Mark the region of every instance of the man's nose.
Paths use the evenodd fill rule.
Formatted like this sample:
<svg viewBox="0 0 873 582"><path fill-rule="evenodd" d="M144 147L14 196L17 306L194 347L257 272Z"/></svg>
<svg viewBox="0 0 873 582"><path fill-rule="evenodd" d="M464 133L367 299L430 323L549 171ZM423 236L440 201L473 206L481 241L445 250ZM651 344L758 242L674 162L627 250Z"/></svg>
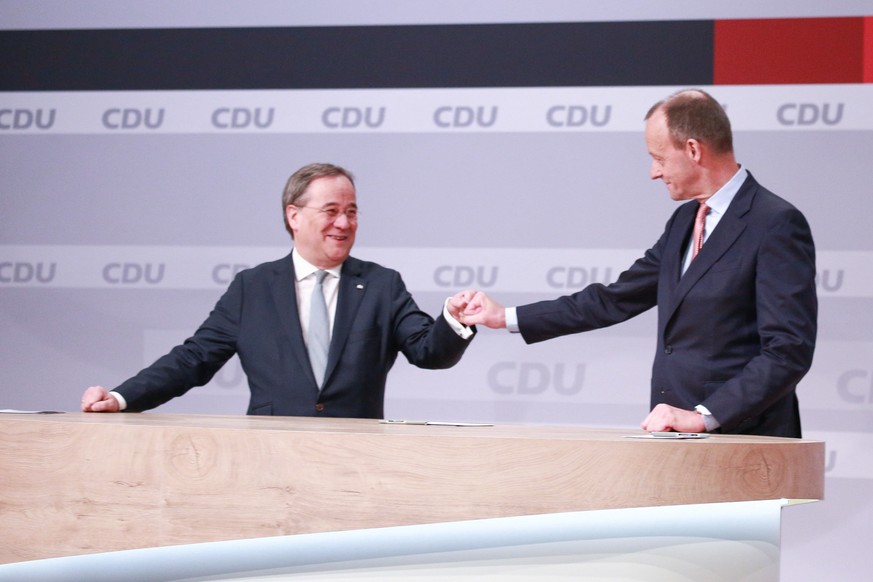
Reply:
<svg viewBox="0 0 873 582"><path fill-rule="evenodd" d="M340 228L348 228L350 225L350 221L346 213L342 212L341 211L334 221L334 225Z"/></svg>

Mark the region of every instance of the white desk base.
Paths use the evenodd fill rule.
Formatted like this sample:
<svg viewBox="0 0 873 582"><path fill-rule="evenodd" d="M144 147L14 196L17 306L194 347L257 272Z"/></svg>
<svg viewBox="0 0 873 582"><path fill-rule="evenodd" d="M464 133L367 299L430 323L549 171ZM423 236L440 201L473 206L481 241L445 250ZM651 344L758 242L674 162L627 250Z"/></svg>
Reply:
<svg viewBox="0 0 873 582"><path fill-rule="evenodd" d="M450 577L454 580L558 579L666 581L759 582L779 580L781 510L788 500L762 501L591 511L252 539L111 552L0 565L0 580L113 581L124 579L151 581L259 580L272 582L285 579L330 580L440 579Z"/></svg>

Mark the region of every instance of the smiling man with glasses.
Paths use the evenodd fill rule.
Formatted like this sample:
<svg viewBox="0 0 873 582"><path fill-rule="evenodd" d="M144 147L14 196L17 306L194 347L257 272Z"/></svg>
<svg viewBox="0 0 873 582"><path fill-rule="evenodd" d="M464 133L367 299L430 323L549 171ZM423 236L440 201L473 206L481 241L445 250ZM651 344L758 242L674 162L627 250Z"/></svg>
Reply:
<svg viewBox="0 0 873 582"><path fill-rule="evenodd" d="M240 272L207 318L193 336L111 392L100 386L87 387L82 399L83 412L141 411L151 409L208 382L232 355L238 354L252 391L247 414L266 415L383 418L385 385L388 373L401 351L411 364L428 369L449 368L459 361L476 331L457 322L461 311L473 294L467 290L447 299L442 313L435 319L420 310L396 271L349 256L355 241L359 217L353 176L346 169L330 164L310 164L296 171L287 182L282 199L286 227L295 244L287 257Z"/></svg>

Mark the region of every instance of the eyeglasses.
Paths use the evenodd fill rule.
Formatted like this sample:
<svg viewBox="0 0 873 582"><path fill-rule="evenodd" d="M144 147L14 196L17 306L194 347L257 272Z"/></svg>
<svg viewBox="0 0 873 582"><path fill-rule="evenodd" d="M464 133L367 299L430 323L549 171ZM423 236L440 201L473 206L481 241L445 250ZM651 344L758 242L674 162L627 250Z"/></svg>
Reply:
<svg viewBox="0 0 873 582"><path fill-rule="evenodd" d="M331 223L337 220L341 214L344 214L349 222L357 222L359 214L358 208L348 208L343 211L336 207L321 208L310 206L296 206L301 209L306 208L315 210L323 214Z"/></svg>

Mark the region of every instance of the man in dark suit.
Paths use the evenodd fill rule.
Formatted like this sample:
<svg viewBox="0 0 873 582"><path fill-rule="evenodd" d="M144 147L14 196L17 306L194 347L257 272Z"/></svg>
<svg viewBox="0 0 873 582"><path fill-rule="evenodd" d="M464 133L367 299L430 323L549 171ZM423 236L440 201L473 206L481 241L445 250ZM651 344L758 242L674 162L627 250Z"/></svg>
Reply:
<svg viewBox="0 0 873 582"><path fill-rule="evenodd" d="M651 179L662 179L674 200L688 202L677 209L657 243L610 285L593 284L569 296L509 309L478 292L460 317L462 322L518 331L528 343L609 326L658 306L658 336L651 383L651 411L640 425L648 431L701 431L800 437L801 431L796 385L811 367L817 328L814 243L806 219L796 208L763 187L735 161L730 123L720 104L702 90L682 91L653 106L646 117L646 144L652 160Z"/></svg>
<svg viewBox="0 0 873 582"><path fill-rule="evenodd" d="M288 181L282 198L286 227L295 242L292 252L284 258L240 272L200 328L187 340L111 392L100 386L87 387L82 399L82 410L91 412L140 411L151 409L208 382L229 358L238 354L252 391L247 414L383 418L386 377L400 351L417 367L434 369L451 367L460 360L475 331L456 320L471 295L466 291L446 300L443 312L436 320L419 310L397 271L350 257L358 223L358 210L352 174L332 164L312 164L299 169ZM324 345L320 355L315 347Z"/></svg>

